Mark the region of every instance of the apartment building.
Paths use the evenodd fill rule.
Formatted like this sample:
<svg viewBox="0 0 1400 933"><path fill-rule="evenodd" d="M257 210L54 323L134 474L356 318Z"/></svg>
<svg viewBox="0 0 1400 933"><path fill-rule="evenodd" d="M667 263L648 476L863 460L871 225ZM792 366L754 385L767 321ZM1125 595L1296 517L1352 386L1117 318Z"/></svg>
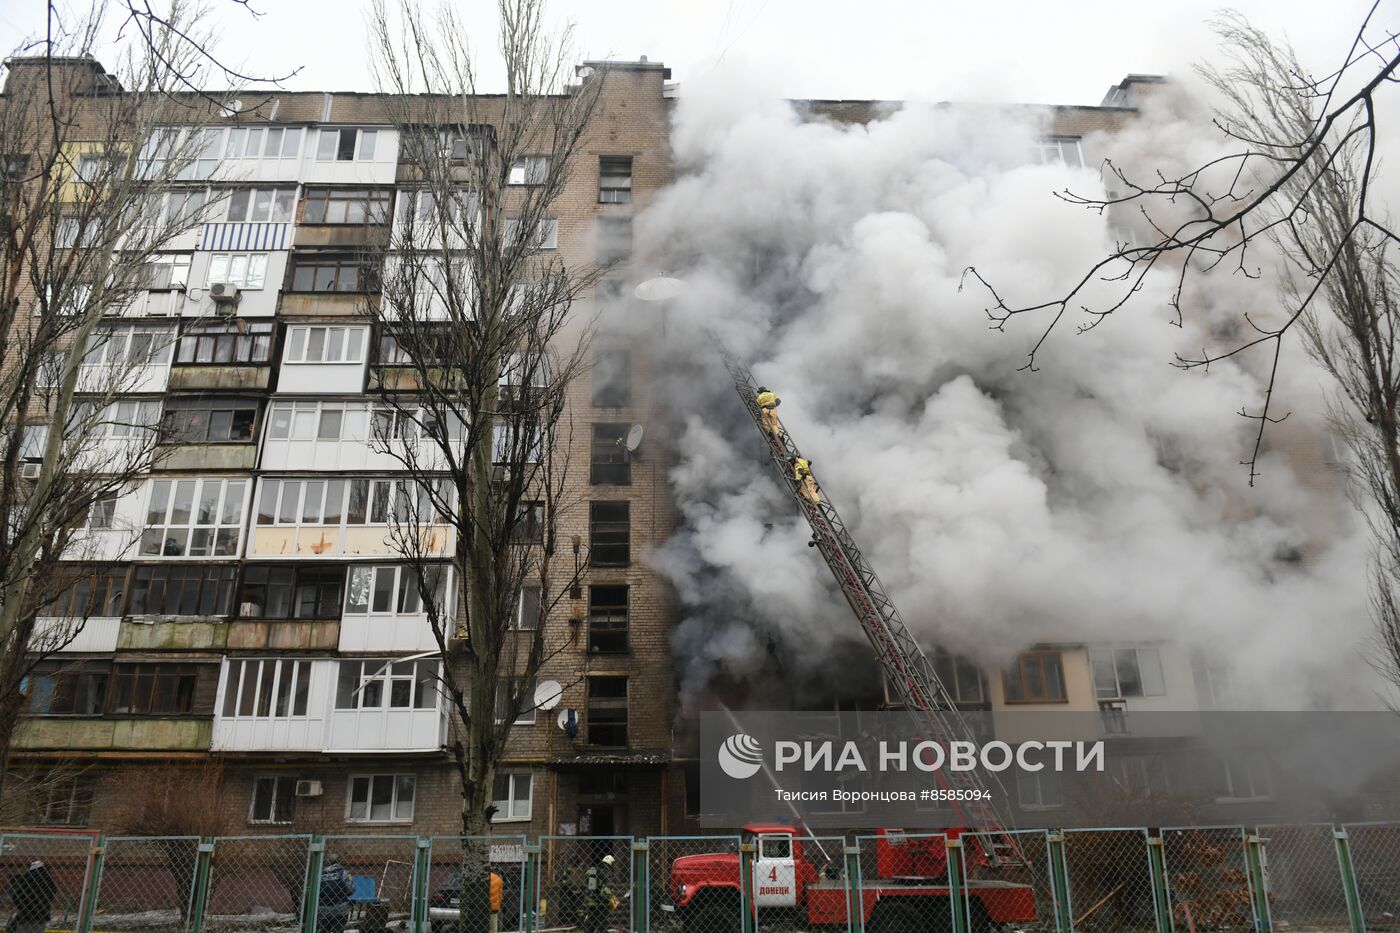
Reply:
<svg viewBox="0 0 1400 933"><path fill-rule="evenodd" d="M231 824L258 830L456 832L461 803L447 749L452 719L434 685L442 658L419 602L416 581L385 536L400 498L415 494L400 460L375 447L376 392L401 361L363 313L376 277L363 260L415 198L411 167L382 97L297 91L235 102L203 133L202 152L167 195L172 213L207 204L202 220L175 238L154 262L147 289L91 341L82 365L97 375L115 360L139 359L119 420L132 432L161 423L168 449L136 489L103 503L90 556L116 568L53 609L52 625L81 604L90 614L79 636L40 666L28 683L28 713L17 736L17 766L73 768L40 808L39 823L106 826L131 775L158 764L217 761L225 781L220 806ZM503 833L657 833L675 827L683 814L683 784L671 778L672 681L666 645L675 610L667 584L645 558L671 531L659 432L644 423L648 444L633 451L622 442L642 419L649 369L646 339L620 334L603 323L592 344L593 366L571 390L569 509L559 522L580 566L580 582L549 620L552 655L538 678L561 685L558 706L522 715L495 783L496 828ZM629 271L631 219L670 178L665 66L643 61L592 63L593 80L607 76L544 246L571 264L608 263L598 294L615 296ZM64 60L62 67L103 74L95 60ZM11 84L42 61L11 61ZM509 183L531 185L528 158ZM577 311L586 320L596 309L590 298Z"/></svg>

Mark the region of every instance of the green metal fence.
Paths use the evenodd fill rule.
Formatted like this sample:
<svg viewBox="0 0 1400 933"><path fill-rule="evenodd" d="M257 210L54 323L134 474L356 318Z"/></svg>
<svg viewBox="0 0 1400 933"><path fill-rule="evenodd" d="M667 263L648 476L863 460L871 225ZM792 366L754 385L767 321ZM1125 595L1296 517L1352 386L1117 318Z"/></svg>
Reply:
<svg viewBox="0 0 1400 933"><path fill-rule="evenodd" d="M39 861L54 883L47 930L80 933L388 933L534 933L575 930L585 933L789 933L817 929L837 933L989 933L995 929L1033 933L1331 933L1400 932L1400 823L1099 828L1091 830L855 835L758 844L736 836L473 838L394 835L187 837L110 837L73 833L18 832L0 835L0 869L7 882Z"/></svg>

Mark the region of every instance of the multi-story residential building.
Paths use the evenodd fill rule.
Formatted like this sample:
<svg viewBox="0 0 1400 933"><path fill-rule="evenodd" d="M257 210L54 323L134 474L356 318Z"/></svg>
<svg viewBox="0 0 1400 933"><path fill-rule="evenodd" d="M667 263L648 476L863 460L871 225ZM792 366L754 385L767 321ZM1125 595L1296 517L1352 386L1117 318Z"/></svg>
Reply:
<svg viewBox="0 0 1400 933"><path fill-rule="evenodd" d="M88 366L104 366L104 354L144 360L124 402L129 431L160 422L171 434L158 468L102 514L112 569L81 596L91 613L80 635L34 673L15 760L26 767L76 761L81 771L39 817L54 823L103 826L122 778L158 763L216 760L225 770L222 806L233 821L258 829L453 832L461 825L455 771L445 747L453 724L433 684L442 658L419 603L417 581L384 537L398 498L416 494L400 460L378 448L376 392L402 362L363 312L377 276L362 263L414 198L411 169L382 97L360 93L275 92L203 129L206 153L167 196L171 212L208 204L207 216L173 241L154 264L145 293L110 324ZM675 530L660 424L646 424L647 455L633 456L622 442L645 417L653 356L645 334L608 328L606 319L593 341L591 370L571 388L571 496L581 504L560 520L581 567L581 580L550 619L552 656L539 677L563 685L558 707L521 716L496 779L496 829L505 834L642 834L693 831L699 808L692 755L675 733L677 712L668 635L678 616L674 595L646 556ZM630 277L631 220L670 179L668 68L644 61L593 63L608 76L545 244L567 261L609 263L595 297L615 300ZM988 672L943 655L939 670L961 708L989 713L994 730L1002 712L1035 707L1100 712L1110 725L1149 708L1196 708L1198 694L1225 690L1219 675L1172 646L1069 644L1029 649L1006 672ZM1103 107L1049 107L1039 158L1083 164L1080 139L1132 119L1134 96L1157 82L1140 76L1116 86ZM812 101L799 106L812 119L864 123L884 111L879 101ZM1015 788L1024 810L1062 806L1050 776ZM95 61L66 60L62 67L102 71ZM11 61L10 80L41 62ZM890 705L873 682L866 706ZM528 159L513 182L529 183Z"/></svg>
<svg viewBox="0 0 1400 933"><path fill-rule="evenodd" d="M278 93L191 132L203 133L202 152L167 196L172 213L203 204L202 220L166 245L140 298L109 324L84 364L96 368L148 346L158 348L131 378L124 425L163 425L168 444L155 470L105 511L94 558L117 562L84 600L94 608L81 634L30 678L28 715L18 736L18 765L77 764L69 805L44 810L51 821L102 826L124 776L157 763L215 759L225 771L222 806L236 823L336 830L386 828L448 833L460 826L460 801L446 748L451 718L435 687L442 658L418 600L417 580L385 538L397 501L416 492L400 460L375 447L376 391L401 362L364 314L377 278L364 260L414 196L412 171L382 97L371 94ZM559 707L522 716L496 781L497 827L510 834L656 832L675 826L683 815L683 782L670 779L673 687L665 639L675 612L666 582L644 559L672 530L661 458L634 457L619 442L639 419L649 369L645 342L603 330L593 342L593 368L572 391L571 510L561 518L563 540L585 542L581 583L547 623L562 639L539 678L561 684ZM606 79L545 245L570 264L605 262L613 272L598 288L607 293L627 271L632 218L669 179L667 68L644 61L593 63ZM43 61L11 61L11 83ZM65 60L60 67L103 72L95 60ZM521 618L530 619L540 594L527 589ZM511 183L530 184L528 163Z"/></svg>

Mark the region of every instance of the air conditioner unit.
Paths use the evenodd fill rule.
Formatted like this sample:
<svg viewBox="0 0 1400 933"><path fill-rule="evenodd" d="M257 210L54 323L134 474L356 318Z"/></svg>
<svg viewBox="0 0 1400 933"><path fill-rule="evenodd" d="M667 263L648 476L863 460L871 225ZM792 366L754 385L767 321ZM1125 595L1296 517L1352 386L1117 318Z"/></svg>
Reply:
<svg viewBox="0 0 1400 933"><path fill-rule="evenodd" d="M240 290L237 285L225 282L211 283L207 291L216 305L232 305L238 302L240 295Z"/></svg>
<svg viewBox="0 0 1400 933"><path fill-rule="evenodd" d="M322 782L317 780L297 780L295 788L295 796L300 797L318 797L322 796L323 792Z"/></svg>
<svg viewBox="0 0 1400 933"><path fill-rule="evenodd" d="M40 476L42 466L42 462L37 460L27 460L21 464L21 478L27 480L32 480L37 481Z"/></svg>

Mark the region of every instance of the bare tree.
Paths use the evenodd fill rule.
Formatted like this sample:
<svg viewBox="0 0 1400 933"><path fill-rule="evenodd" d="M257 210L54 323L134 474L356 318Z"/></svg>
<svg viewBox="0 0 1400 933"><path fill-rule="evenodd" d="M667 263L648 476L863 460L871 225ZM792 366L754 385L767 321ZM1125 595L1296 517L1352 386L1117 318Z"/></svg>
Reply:
<svg viewBox="0 0 1400 933"><path fill-rule="evenodd" d="M1257 350L1271 355L1263 406L1240 414L1258 424L1254 446L1245 462L1252 486L1267 426L1283 419L1274 410L1274 391L1283 341L1298 328L1333 276L1343 275L1340 265L1348 249L1364 251L1400 242L1371 193L1378 167L1378 93L1400 80L1400 36L1373 23L1379 2L1363 20L1341 65L1322 77L1247 61L1258 49L1242 49L1241 66L1270 82L1265 87L1241 84L1233 72L1215 73L1215 78L1243 96L1253 117L1224 111L1214 121L1231 150L1200 165L1169 173L1159 170L1147 178L1138 177L1108 158L1102 170L1116 192L1103 199L1064 190L1055 196L1100 214L1136 211L1151 234L1144 243L1124 243L1095 263L1062 295L1028 304L1009 302L974 266L963 275L986 289L993 304L986 310L994 328L1003 331L1014 319L1048 316L1024 366L1034 370L1040 349L1068 315L1080 314L1079 333L1094 328L1123 307L1156 269L1175 279L1170 304L1179 327L1187 319L1182 297L1190 278L1218 271L1258 278L1250 247L1279 238L1290 239L1311 223L1329 177L1345 178L1347 202L1335 205L1337 229L1331 248L1297 269L1299 289L1285 296L1275 314L1261 317L1240 312L1246 338L1175 361L1183 369L1201 368ZM1228 16L1221 25L1227 44L1248 26ZM1296 66L1291 54L1276 64Z"/></svg>
<svg viewBox="0 0 1400 933"><path fill-rule="evenodd" d="M584 364L589 327L574 319L574 302L596 279L596 269L568 265L550 248L556 233L553 214L598 99L602 73L572 86L567 37L547 33L540 0L501 0L498 6L506 93L478 95L476 60L463 42L467 33L446 3L431 16L411 3L395 18L381 1L371 17L377 69L413 182L400 196L387 245L367 266L382 269L379 298L367 309L381 336L375 444L398 459L409 479L396 496L394 548L416 571L423 607L443 658L441 689L454 723L449 745L462 787L462 834L477 838L489 833L494 772L516 718L535 707L533 680L548 657L547 621L576 581L579 545L560 551L558 521L567 508L568 392ZM483 842L464 850L464 916L485 916L472 901L486 892L487 849Z"/></svg>
<svg viewBox="0 0 1400 933"><path fill-rule="evenodd" d="M174 334L141 338L114 328L110 320L129 311L151 282L159 252L200 218L203 201L180 186L204 145L199 126L215 113L209 105L178 100L170 91L178 81L170 67L144 45L125 58L117 74L106 74L88 54L100 22L93 17L50 41L47 56L7 61L0 115L0 287L0 583L0 783L10 755L28 676L39 662L73 641L91 614L106 614L105 570L134 542L135 530L113 527L113 506L162 456L152 408L129 401L152 360L170 352ZM164 36L164 59L184 63L174 37Z"/></svg>
<svg viewBox="0 0 1400 933"><path fill-rule="evenodd" d="M1099 212L1136 207L1154 235L1143 245L1124 244L1093 267L1065 296L1032 305L1011 306L972 268L966 273L988 288L995 304L987 311L998 330L1021 315L1047 311L1051 317L1026 362L1033 368L1037 352L1074 303L1081 303L1087 331L1121 308L1154 268L1174 266L1171 304L1180 325L1184 319L1182 296L1190 277L1215 272L1260 277L1249 248L1267 245L1283 260L1276 308L1241 315L1243 337L1175 362L1183 369L1205 368L1217 362L1260 351L1267 374L1263 406L1239 413L1258 424L1245 464L1253 486L1267 429L1289 416L1276 414L1275 393L1284 341L1294 334L1310 357L1334 379L1338 394L1328 408L1333 434L1346 442L1351 455L1345 465L1350 497L1369 523L1374 540L1371 603L1380 636L1379 669L1400 686L1400 294L1399 239L1375 194L1379 117L1387 111L1377 96L1400 80L1400 38L1373 25L1377 7L1373 5L1339 68L1320 78L1307 73L1289 44L1276 42L1236 14L1224 15L1215 26L1229 61L1222 67L1202 67L1199 72L1222 100L1214 122L1236 150L1183 173L1140 181L1108 160L1104 170L1125 193L1102 200L1063 192L1061 198ZM1103 304L1082 304L1083 297L1099 280L1120 286Z"/></svg>
<svg viewBox="0 0 1400 933"><path fill-rule="evenodd" d="M108 778L105 797L110 804L103 821L112 833L149 838L149 844L164 862L177 895L174 900L186 915L191 905L197 843L204 838L230 833L237 824L219 804L225 789L225 773L222 763L210 759L187 765L175 763L123 770Z"/></svg>

